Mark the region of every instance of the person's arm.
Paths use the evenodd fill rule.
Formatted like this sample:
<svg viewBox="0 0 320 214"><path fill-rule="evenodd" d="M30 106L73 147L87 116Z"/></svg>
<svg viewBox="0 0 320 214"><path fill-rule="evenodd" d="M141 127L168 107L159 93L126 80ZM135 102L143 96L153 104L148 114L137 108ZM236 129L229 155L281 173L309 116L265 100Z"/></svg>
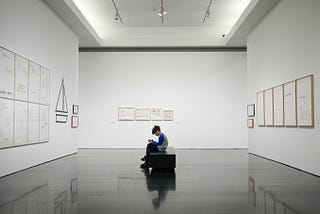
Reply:
<svg viewBox="0 0 320 214"><path fill-rule="evenodd" d="M159 142L153 141L152 140L152 144L157 146L162 145L162 144L164 140L164 138L162 134L159 136Z"/></svg>

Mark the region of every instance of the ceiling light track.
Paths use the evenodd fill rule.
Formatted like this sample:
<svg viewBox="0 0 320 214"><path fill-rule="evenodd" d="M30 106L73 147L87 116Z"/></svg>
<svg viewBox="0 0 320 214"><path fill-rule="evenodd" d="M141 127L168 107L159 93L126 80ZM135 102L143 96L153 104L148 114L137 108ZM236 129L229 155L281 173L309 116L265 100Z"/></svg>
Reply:
<svg viewBox="0 0 320 214"><path fill-rule="evenodd" d="M210 0L209 4L205 13L205 15L202 23L205 23L206 19L209 18L210 18L211 12L211 8L210 10L213 0Z"/></svg>
<svg viewBox="0 0 320 214"><path fill-rule="evenodd" d="M119 9L118 9L114 0L112 0L113 6L114 4L115 12L116 12L115 15L115 19L117 22L119 19L122 25L123 23L121 16L119 12Z"/></svg>

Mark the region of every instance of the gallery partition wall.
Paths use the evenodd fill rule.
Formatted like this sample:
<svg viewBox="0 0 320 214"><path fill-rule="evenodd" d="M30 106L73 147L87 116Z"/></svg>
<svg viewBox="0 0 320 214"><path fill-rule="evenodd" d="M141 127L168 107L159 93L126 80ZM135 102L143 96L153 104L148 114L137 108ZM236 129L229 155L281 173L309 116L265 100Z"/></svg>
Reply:
<svg viewBox="0 0 320 214"><path fill-rule="evenodd" d="M149 51L135 51L130 50L125 51L111 52L80 52L79 60L81 121L79 136L79 148L144 148L148 138L152 138L151 130L154 125L160 125L164 133L168 136L170 145L179 148L247 148L246 105L246 51L205 52Z"/></svg>

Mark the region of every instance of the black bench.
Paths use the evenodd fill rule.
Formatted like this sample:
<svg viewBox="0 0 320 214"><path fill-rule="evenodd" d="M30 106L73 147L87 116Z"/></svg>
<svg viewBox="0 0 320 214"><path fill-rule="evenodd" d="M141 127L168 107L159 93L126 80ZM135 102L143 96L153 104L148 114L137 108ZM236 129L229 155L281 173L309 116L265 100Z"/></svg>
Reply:
<svg viewBox="0 0 320 214"><path fill-rule="evenodd" d="M152 168L176 168L176 156L175 151L173 147L169 147L165 150L167 151L160 152L150 153L150 159L149 166Z"/></svg>

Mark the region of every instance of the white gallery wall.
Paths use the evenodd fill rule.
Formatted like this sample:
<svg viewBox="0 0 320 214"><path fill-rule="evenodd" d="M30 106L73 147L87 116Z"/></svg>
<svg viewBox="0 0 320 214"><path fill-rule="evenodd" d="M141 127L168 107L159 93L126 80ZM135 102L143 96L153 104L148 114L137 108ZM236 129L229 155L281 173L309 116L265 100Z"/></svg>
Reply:
<svg viewBox="0 0 320 214"><path fill-rule="evenodd" d="M319 58L320 42L319 43L320 33L319 23L320 17L320 1L316 0L282 0L271 12L251 33L248 38L248 91L249 103L255 103L256 92L314 73L315 128L289 128L259 127L249 130L249 151L256 154L278 161L315 174L320 175L320 158L319 154L320 148L320 111L319 107L320 101L320 62Z"/></svg>
<svg viewBox="0 0 320 214"><path fill-rule="evenodd" d="M63 156L77 151L77 129L70 129L70 121L66 124L55 124L55 110L61 79L64 78L68 107L70 113L72 104L77 104L78 100L78 40L74 33L40 0L30 0L26 1L16 0L0 0L0 46L10 50L24 57L50 69L50 103L49 126L49 143L37 144L12 148L0 149L0 176L1 176Z"/></svg>
<svg viewBox="0 0 320 214"><path fill-rule="evenodd" d="M163 132L169 137L169 145L178 148L247 148L246 107L246 52L214 52L210 53L198 52L87 52L79 52L80 87L79 92L81 119L80 117L79 148L144 148L148 138L152 137L151 130L154 124L160 125ZM128 107L143 108L161 108L174 110L174 121L118 121L118 107ZM157 139L154 135L152 139Z"/></svg>

